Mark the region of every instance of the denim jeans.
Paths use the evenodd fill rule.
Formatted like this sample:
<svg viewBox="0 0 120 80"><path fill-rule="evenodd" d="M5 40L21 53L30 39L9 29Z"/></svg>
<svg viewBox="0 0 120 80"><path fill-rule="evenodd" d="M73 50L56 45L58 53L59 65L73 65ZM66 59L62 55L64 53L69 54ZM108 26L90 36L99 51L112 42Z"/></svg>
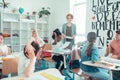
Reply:
<svg viewBox="0 0 120 80"><path fill-rule="evenodd" d="M108 74L108 70L103 69L99 68L99 72L83 72L89 76L94 77L92 78L97 78L103 80L110 80L110 75Z"/></svg>

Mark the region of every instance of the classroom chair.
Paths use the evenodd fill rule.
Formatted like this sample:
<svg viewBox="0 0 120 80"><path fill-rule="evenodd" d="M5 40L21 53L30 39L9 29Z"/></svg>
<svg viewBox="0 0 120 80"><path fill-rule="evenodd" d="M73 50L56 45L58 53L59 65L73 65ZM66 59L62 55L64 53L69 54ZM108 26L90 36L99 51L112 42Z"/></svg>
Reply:
<svg viewBox="0 0 120 80"><path fill-rule="evenodd" d="M10 74L17 73L18 63L18 58L5 58L4 60L3 58L2 69L2 74L4 75L8 75L10 77L12 76L8 74Z"/></svg>
<svg viewBox="0 0 120 80"><path fill-rule="evenodd" d="M43 48L43 58L46 62L47 60L47 64L46 64L49 69L49 63L53 63L54 61L51 56L52 54L51 53L46 51L47 50L52 50L52 44L45 44Z"/></svg>

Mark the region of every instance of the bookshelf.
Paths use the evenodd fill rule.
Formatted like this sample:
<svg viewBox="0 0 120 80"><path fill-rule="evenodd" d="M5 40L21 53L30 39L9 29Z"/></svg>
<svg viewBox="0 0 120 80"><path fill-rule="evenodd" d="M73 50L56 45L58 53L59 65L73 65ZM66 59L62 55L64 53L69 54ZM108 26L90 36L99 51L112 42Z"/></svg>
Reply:
<svg viewBox="0 0 120 80"><path fill-rule="evenodd" d="M44 20L36 18L39 16L33 15L29 15L29 19L28 20L28 15L14 13L10 13L0 12L0 32L2 32L4 34L10 35L9 37L5 37L4 39L4 43L11 48L12 52L12 53L17 52L19 52L23 50L25 45L26 45L26 44L30 39L32 35L31 34L33 29L36 29L38 32L38 34L43 40L47 38L48 40L49 38L49 27L48 18L45 18Z"/></svg>

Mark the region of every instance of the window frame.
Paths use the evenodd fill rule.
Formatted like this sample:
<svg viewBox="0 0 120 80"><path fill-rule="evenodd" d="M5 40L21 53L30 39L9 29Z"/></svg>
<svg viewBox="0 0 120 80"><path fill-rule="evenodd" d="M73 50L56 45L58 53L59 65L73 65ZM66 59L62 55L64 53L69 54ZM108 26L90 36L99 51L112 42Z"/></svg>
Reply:
<svg viewBox="0 0 120 80"><path fill-rule="evenodd" d="M85 1L86 2L81 2L73 4L71 9L73 9L71 11L74 16L75 13L75 7L81 5L86 4L86 10L87 12L87 2ZM85 41L86 39L86 31L87 33L86 28L86 19L85 22L85 33L81 34L82 33L77 33L76 31L76 36L79 37L85 37ZM76 20L72 21L75 22L75 21ZM84 14L87 15L86 13ZM79 40L74 40L77 41ZM85 16L85 18L86 18L86 17Z"/></svg>

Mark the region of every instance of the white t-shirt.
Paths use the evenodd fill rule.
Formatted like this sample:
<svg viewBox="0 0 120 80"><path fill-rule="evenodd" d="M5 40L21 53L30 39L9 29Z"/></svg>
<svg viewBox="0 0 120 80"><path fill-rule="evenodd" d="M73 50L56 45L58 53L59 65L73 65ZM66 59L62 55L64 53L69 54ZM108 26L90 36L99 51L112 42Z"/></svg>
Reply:
<svg viewBox="0 0 120 80"><path fill-rule="evenodd" d="M24 75L25 68L26 68L30 61L24 54L23 51L22 54L21 52L19 56L18 69L18 75ZM33 73L35 69L35 65L36 59L35 57L32 69Z"/></svg>
<svg viewBox="0 0 120 80"><path fill-rule="evenodd" d="M8 49L7 45L0 45L0 50L4 51L2 52L4 53L8 53Z"/></svg>
<svg viewBox="0 0 120 80"><path fill-rule="evenodd" d="M57 42L55 45L52 45L52 49L55 50L60 49L63 45L64 44L60 41L61 42ZM55 55L55 54L52 54L52 56ZM56 55L57 55L58 54L56 54Z"/></svg>

